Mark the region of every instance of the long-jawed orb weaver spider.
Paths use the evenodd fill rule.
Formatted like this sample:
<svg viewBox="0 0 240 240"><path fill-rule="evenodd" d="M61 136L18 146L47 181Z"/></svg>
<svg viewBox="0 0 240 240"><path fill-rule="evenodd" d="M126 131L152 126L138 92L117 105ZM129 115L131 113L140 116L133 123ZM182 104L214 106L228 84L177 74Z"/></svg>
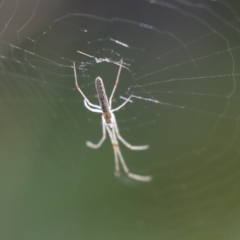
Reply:
<svg viewBox="0 0 240 240"><path fill-rule="evenodd" d="M148 149L148 145L134 146L130 144L120 135L115 116L113 112L120 110L126 104L130 101L132 95L124 101L121 105L113 109L112 108L112 101L114 94L119 82L119 79L122 66L122 61L121 59L118 72L114 87L110 96L109 100L108 100L103 82L99 76L95 80L95 86L99 102L100 105L92 104L85 95L79 86L77 78L75 62L73 62L74 75L75 79L75 84L77 89L84 98L84 104L87 109L93 112L102 113L102 137L99 142L95 144L89 141L85 142L87 146L94 149L98 149L102 144L106 138L106 129L108 133L113 147L114 152L115 166L115 175L120 177L119 161L122 166L124 171L128 177L140 181L148 182L152 180L151 176L144 176L136 174L130 172L125 162L118 144L118 139L128 148L132 150L144 150Z"/></svg>

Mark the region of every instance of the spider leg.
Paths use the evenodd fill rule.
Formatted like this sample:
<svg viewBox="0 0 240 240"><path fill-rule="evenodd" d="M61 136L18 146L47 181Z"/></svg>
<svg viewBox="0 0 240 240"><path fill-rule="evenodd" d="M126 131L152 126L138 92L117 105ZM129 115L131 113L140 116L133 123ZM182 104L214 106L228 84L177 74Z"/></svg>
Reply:
<svg viewBox="0 0 240 240"><path fill-rule="evenodd" d="M117 111L122 108L122 107L128 103L132 96L131 94L121 105L116 108L111 110L113 112Z"/></svg>
<svg viewBox="0 0 240 240"><path fill-rule="evenodd" d="M123 167L124 172L125 172L128 177L136 180L145 182L149 182L153 179L152 178L151 176L145 176L139 175L129 172L129 170L125 162L121 153L120 149L119 148L116 150L119 157L119 159Z"/></svg>
<svg viewBox="0 0 240 240"><path fill-rule="evenodd" d="M135 174L130 172L126 164L122 155L119 147L115 130L115 128L113 128L111 129L110 127L106 126L108 132L113 146L115 162L115 174L116 176L120 176L119 165L119 159L124 171L128 177L139 181L148 182L152 180L151 176L144 176Z"/></svg>
<svg viewBox="0 0 240 240"><path fill-rule="evenodd" d="M121 71L122 65L123 60L121 58L119 68L116 80L114 86L114 87L110 96L109 101L109 106L111 110L112 103L112 99L116 89L118 85L120 75Z"/></svg>
<svg viewBox="0 0 240 240"><path fill-rule="evenodd" d="M93 142L87 141L86 144L87 146L94 149L99 149L97 148L101 147L102 144L106 138L106 128L104 122L103 115L102 117L102 137L98 143L97 144L91 143Z"/></svg>
<svg viewBox="0 0 240 240"><path fill-rule="evenodd" d="M112 114L112 118L113 126L115 129L116 134L118 139L128 148L132 150L145 150L149 148L149 146L148 145L144 145L136 146L132 145L129 143L120 135L119 130L117 124L116 118L115 118L114 114Z"/></svg>
<svg viewBox="0 0 240 240"><path fill-rule="evenodd" d="M105 128L106 129L107 129L111 142L113 146L114 153L115 167L115 176L119 177L120 176L120 172L119 163L118 157L116 149L120 149L119 148L118 142L116 136L112 131L114 130L110 127L104 122Z"/></svg>
<svg viewBox="0 0 240 240"><path fill-rule="evenodd" d="M120 175L119 161L118 158L117 151L114 149L114 153L115 167L115 173L114 173L116 177L119 177ZM114 148L114 146L112 147Z"/></svg>
<svg viewBox="0 0 240 240"><path fill-rule="evenodd" d="M89 106L99 109L101 109L101 107L97 105L91 103L85 95L79 86L78 83L77 77L76 70L75 62L73 62L74 75L75 79L75 85L77 89L83 97L86 102L87 102Z"/></svg>
<svg viewBox="0 0 240 240"><path fill-rule="evenodd" d="M84 104L87 109L93 112L102 113L102 110L94 108L88 105L88 103L86 99L84 99Z"/></svg>

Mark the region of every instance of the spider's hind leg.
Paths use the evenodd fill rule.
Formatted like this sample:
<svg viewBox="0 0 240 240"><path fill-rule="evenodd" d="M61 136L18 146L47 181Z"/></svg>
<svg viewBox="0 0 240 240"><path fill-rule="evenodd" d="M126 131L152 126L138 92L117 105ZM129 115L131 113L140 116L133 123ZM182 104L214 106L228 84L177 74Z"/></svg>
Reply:
<svg viewBox="0 0 240 240"><path fill-rule="evenodd" d="M121 162L122 166L124 171L128 177L138 181L149 182L153 179L152 178L151 176L144 176L135 174L130 172L125 162L121 153L120 149L117 149L116 152L116 154L118 154L120 162Z"/></svg>
<svg viewBox="0 0 240 240"><path fill-rule="evenodd" d="M145 150L149 148L149 146L147 145L133 145L127 142L120 134L117 123L116 119L114 114L112 114L112 119L114 120L112 120L114 124L112 125L114 126L116 135L119 140L128 148L132 150Z"/></svg>

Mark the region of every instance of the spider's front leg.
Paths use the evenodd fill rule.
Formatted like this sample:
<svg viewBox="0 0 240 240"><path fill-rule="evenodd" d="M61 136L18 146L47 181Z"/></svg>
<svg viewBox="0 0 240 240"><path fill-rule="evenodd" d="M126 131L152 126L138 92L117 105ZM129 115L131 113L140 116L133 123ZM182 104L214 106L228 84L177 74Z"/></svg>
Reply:
<svg viewBox="0 0 240 240"><path fill-rule="evenodd" d="M94 149L98 149L100 146L101 148L101 146L104 141L106 137L106 129L104 123L104 119L102 115L102 137L98 143L97 144L91 143L93 142L87 141L86 144L87 146Z"/></svg>

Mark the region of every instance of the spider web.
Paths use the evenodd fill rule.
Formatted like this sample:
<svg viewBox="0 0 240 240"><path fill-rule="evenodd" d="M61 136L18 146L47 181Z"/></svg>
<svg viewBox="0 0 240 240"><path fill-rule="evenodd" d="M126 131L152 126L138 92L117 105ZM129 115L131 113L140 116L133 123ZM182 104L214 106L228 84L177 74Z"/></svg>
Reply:
<svg viewBox="0 0 240 240"><path fill-rule="evenodd" d="M21 235L26 239L56 239L63 236L105 239L118 239L119 233L125 232L124 239L239 239L239 156L240 90L239 86L240 46L240 36L239 5L231 1L150 0L144 1L48 1L41 0L29 1L4 1L0 2L0 30L1 86L0 90L1 116L1 187L3 194L2 205L6 206L1 215L8 216L1 232L4 239ZM74 83L73 62L76 63L79 84L90 101L98 105L93 79L101 75L109 97L118 72L118 63L122 58L124 63L119 84L113 98L113 108L117 107L132 94L131 101L115 113L122 136L130 143L136 145L149 144L149 150L138 152L121 147L124 158L131 171L138 174L152 175L154 180L151 184L136 183L125 178L115 179L113 175L114 158L109 140L98 150L88 149L84 143L88 140L96 142L101 138L101 116L85 110L82 97L76 89ZM43 221L50 208L57 213L47 221ZM69 215L71 224L62 216ZM67 210L61 210L64 203L68 206ZM14 225L16 232L8 233ZM50 225L49 233L44 230ZM33 227L33 232L29 231L29 226ZM24 216L24 221L19 220Z"/></svg>

